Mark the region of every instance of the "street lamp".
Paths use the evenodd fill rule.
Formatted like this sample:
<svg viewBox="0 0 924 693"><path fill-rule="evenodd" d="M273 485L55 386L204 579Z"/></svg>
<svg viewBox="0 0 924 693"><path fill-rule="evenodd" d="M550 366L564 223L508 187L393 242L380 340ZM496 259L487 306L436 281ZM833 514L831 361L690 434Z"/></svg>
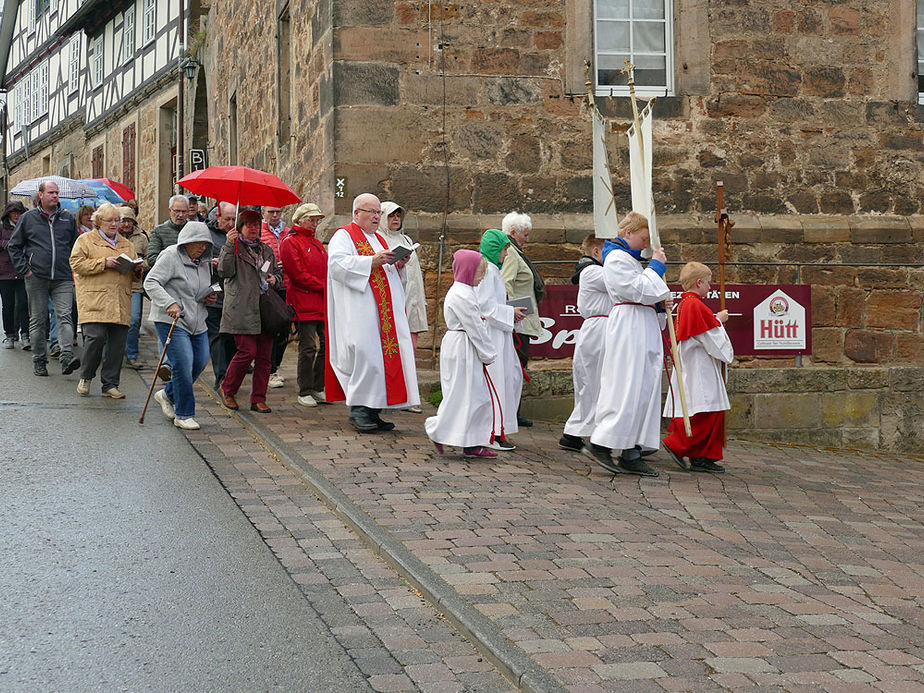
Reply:
<svg viewBox="0 0 924 693"><path fill-rule="evenodd" d="M195 77L201 64L196 58L186 57L180 63L180 67L188 80L192 81Z"/></svg>

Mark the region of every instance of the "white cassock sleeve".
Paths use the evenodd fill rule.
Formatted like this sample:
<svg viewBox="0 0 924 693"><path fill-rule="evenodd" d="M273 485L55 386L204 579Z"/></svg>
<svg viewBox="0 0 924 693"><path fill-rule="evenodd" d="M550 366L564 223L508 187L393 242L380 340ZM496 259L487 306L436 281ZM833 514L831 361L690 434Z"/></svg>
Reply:
<svg viewBox="0 0 924 693"><path fill-rule="evenodd" d="M476 294L482 314L490 326L505 332L514 332L514 308L506 304L506 290L498 269L489 267L483 280L476 289Z"/></svg>
<svg viewBox="0 0 924 693"><path fill-rule="evenodd" d="M493 344L488 334L485 323L478 311L478 306L473 300L473 305L470 306L471 310L464 311L457 315L468 338L474 348L479 359L484 364L490 364L494 362L497 355Z"/></svg>
<svg viewBox="0 0 924 693"><path fill-rule="evenodd" d="M734 357L733 347L725 329L720 325L692 338L698 341L709 355L716 360L727 364L731 363Z"/></svg>
<svg viewBox="0 0 924 693"><path fill-rule="evenodd" d="M368 286L372 268L372 256L361 256L357 254L354 244L347 231L338 230L331 239L328 246L328 274L332 280L336 281L357 292L364 292Z"/></svg>

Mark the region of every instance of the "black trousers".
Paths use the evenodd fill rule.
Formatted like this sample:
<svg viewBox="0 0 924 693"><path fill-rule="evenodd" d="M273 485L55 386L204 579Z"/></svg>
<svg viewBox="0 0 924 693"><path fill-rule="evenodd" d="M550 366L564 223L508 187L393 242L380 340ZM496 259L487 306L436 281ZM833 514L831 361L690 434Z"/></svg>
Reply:
<svg viewBox="0 0 924 693"><path fill-rule="evenodd" d="M3 330L6 337L29 339L29 316L28 299L24 279L14 279L0 280L0 303L2 303L2 316Z"/></svg>
<svg viewBox="0 0 924 693"><path fill-rule="evenodd" d="M236 351L236 347L233 335L219 333L222 313L222 307L207 306L207 318L206 322L209 345L211 363L215 379L214 387L217 390L225 376L228 366Z"/></svg>
<svg viewBox="0 0 924 693"><path fill-rule="evenodd" d="M271 373L275 373L282 361L287 347L291 330L291 324L289 324L285 330L274 336L271 357ZM282 287L278 292L284 301L286 297L286 290Z"/></svg>

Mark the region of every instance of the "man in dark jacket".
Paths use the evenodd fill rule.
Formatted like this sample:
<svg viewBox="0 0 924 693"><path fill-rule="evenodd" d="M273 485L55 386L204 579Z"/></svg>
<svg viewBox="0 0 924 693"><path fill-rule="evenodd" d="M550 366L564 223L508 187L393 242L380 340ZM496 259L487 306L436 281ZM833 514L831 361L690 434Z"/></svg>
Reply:
<svg viewBox="0 0 924 693"><path fill-rule="evenodd" d="M78 234L76 222L68 212L59 208L58 200L59 192L57 184L52 181L42 181L39 186L39 206L22 214L11 237L8 247L15 268L25 279L30 311L30 338L33 350L34 372L36 376L47 376L47 352L48 302L51 297L58 328L58 341L61 349L60 360L63 375L68 375L80 366L80 360L73 355L73 338L72 307L74 299L74 287L69 258Z"/></svg>
<svg viewBox="0 0 924 693"><path fill-rule="evenodd" d="M218 390L236 350L236 346L232 335L219 333L223 307L223 294L219 292L217 301L211 305L207 305L207 327L211 362L215 378L214 389ZM221 249L227 241L226 236L227 232L234 227L237 209L232 203L221 202L211 212L206 223L212 237L212 259L213 281L223 285L223 281L217 274L218 259Z"/></svg>
<svg viewBox="0 0 924 693"><path fill-rule="evenodd" d="M160 252L167 247L175 245L180 231L186 223L189 212L189 202L184 195L177 194L170 198L168 204L170 219L154 228L151 232L146 257L148 267L153 267Z"/></svg>

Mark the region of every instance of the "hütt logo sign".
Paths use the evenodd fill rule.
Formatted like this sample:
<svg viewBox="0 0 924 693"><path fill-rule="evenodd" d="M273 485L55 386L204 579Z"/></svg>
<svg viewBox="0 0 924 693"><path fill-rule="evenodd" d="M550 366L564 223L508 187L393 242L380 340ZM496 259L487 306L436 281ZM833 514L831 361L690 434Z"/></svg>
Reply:
<svg viewBox="0 0 924 693"><path fill-rule="evenodd" d="M755 350L778 349L804 349L806 345L807 324L805 308L781 290L776 290L753 309L753 337Z"/></svg>

